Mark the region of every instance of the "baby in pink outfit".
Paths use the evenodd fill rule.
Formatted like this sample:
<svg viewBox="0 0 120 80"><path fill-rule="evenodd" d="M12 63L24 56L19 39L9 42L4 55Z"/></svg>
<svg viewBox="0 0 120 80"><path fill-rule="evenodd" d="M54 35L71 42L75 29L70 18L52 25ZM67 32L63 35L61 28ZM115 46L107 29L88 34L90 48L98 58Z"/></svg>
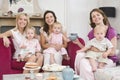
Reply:
<svg viewBox="0 0 120 80"><path fill-rule="evenodd" d="M62 57L65 58L67 60L69 60L70 59L65 48L63 46L62 48L63 40L67 40L67 39L62 33L62 27L60 23L59 22L55 22L57 23L54 23L52 29L52 33L48 36L46 36L49 44L52 46L50 47L49 48L44 50L43 53L47 53L50 54L50 62L51 64L55 63L54 54L58 52L59 53L64 56ZM61 45L61 48L58 49L57 46L60 45Z"/></svg>

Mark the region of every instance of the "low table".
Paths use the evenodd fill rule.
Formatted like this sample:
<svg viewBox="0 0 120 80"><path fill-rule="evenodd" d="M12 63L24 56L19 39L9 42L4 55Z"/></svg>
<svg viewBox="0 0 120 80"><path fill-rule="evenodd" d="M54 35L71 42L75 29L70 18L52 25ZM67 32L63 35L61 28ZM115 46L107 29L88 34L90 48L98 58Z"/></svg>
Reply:
<svg viewBox="0 0 120 80"><path fill-rule="evenodd" d="M24 78L29 77L30 77L30 74L6 74L4 75L3 76L3 80L28 80ZM58 80L64 80L62 76L62 72L45 72L43 73L37 73L34 75L41 74L42 75L42 79L40 80L46 80L51 74L55 74L58 78ZM73 79L76 80L85 80L80 78L79 78L77 79ZM37 80L36 78L35 80Z"/></svg>
<svg viewBox="0 0 120 80"><path fill-rule="evenodd" d="M8 75L3 75L3 80L27 80L26 77L29 78L27 77L31 77L31 74L6 74ZM37 73L34 75L41 74L42 76L42 80L46 80L51 74L55 74L59 79L59 80L63 80L61 73L62 72L46 72L42 73ZM35 79L33 80L38 80L36 79Z"/></svg>

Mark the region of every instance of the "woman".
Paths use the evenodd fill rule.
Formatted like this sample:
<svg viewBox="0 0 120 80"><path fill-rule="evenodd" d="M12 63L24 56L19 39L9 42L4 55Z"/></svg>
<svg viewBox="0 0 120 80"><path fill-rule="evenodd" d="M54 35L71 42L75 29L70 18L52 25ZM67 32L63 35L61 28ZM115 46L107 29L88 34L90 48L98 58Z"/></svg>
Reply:
<svg viewBox="0 0 120 80"><path fill-rule="evenodd" d="M40 40L41 38L40 42L43 49L46 49L50 47L54 47L56 50L60 50L61 48L62 47L66 48L67 46L67 41L63 41L63 44L61 45L56 44L58 45L50 45L47 41L47 37L52 31L52 26L54 22L57 22L57 18L54 12L53 11L49 11L49 10L45 12L44 15L44 23L45 21L44 27L41 28L40 33L41 31ZM59 54L57 53L54 55L56 63L58 64L62 64L62 56ZM50 55L45 53L43 53L44 55L44 65L49 64L50 64ZM62 33L65 35L66 35L64 32Z"/></svg>
<svg viewBox="0 0 120 80"><path fill-rule="evenodd" d="M96 25L106 26L105 28L107 29L106 38L108 38L110 40L114 47L113 47L111 52L109 56L114 56L115 54L115 52L117 44L117 39L116 35L117 36L115 31L110 25L106 16L103 11L102 11L99 9L93 9L90 13L90 20L91 24L90 22L91 27L94 28ZM77 55L75 61L75 69L76 73L80 75L80 76L86 80L96 80L94 79L94 75L93 73L89 62L88 59L85 59L85 53L77 53ZM88 37L90 39L94 38L93 33L93 29L92 30L89 32ZM105 66L108 67L108 66L111 67L113 66L113 62L111 59L108 64L108 65ZM89 50L98 51L100 51L94 47L93 47Z"/></svg>
<svg viewBox="0 0 120 80"><path fill-rule="evenodd" d="M24 13L21 13L17 15L16 18L16 27L10 30L5 32L5 33L0 34L0 38L3 38L4 44L7 48L8 47L10 43L9 39L6 37L11 37L13 41L15 49L16 49L14 55L14 57L12 58L17 59L18 57L18 55L20 50L19 46L23 39L25 39L25 34L26 36L25 31L26 30L28 26L30 21L29 22L29 18L28 15ZM41 56L40 54L40 58L36 60L36 56L32 56L26 61L29 62L34 62L38 64L40 66L42 66L43 58L42 54ZM24 72L26 72L25 70Z"/></svg>

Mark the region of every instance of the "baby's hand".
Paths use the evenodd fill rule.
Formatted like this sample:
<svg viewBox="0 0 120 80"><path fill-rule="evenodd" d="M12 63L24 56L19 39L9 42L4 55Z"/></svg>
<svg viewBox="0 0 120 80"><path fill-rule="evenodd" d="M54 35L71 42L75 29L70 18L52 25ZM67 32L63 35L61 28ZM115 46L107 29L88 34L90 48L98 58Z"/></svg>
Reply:
<svg viewBox="0 0 120 80"><path fill-rule="evenodd" d="M102 58L107 58L108 54L106 51L105 54L104 52L102 56L104 57Z"/></svg>
<svg viewBox="0 0 120 80"><path fill-rule="evenodd" d="M75 44L81 43L80 42L78 39L78 38L72 42Z"/></svg>

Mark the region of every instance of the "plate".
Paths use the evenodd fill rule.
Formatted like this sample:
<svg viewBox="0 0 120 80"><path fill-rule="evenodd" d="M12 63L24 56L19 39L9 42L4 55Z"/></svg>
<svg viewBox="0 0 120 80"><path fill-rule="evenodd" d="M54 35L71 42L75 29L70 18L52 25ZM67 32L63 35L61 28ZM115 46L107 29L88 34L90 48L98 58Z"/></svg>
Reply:
<svg viewBox="0 0 120 80"><path fill-rule="evenodd" d="M64 66L57 64L53 64L51 65L47 65L43 66L42 70L43 69L45 71L61 71L65 68L67 67L65 66Z"/></svg>
<svg viewBox="0 0 120 80"><path fill-rule="evenodd" d="M24 70L37 70L41 68L42 67L30 68L23 67Z"/></svg>
<svg viewBox="0 0 120 80"><path fill-rule="evenodd" d="M79 75L75 74L74 76L74 80L75 79L79 78Z"/></svg>
<svg viewBox="0 0 120 80"><path fill-rule="evenodd" d="M23 68L24 69L29 69L27 70L34 69L32 70L36 69L40 69L40 67L36 64L38 63L29 62L28 63L27 62Z"/></svg>

